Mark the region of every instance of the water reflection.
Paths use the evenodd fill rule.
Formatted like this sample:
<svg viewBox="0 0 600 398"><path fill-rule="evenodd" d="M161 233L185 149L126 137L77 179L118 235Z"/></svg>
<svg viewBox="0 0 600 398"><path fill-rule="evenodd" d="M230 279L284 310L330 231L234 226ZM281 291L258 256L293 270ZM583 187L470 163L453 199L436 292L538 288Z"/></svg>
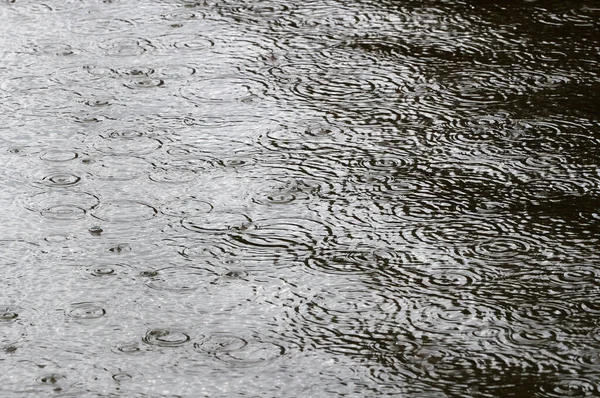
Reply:
<svg viewBox="0 0 600 398"><path fill-rule="evenodd" d="M0 114L0 140L3 295L0 305L0 346L6 370L0 380L9 396L60 394L71 396L405 396L460 397L533 396L545 397L600 395L599 265L600 189L598 100L600 8L590 0L538 2L343 0L284 2L279 0L165 1L143 4L138 1L50 0L39 4L17 1L0 2Z"/></svg>

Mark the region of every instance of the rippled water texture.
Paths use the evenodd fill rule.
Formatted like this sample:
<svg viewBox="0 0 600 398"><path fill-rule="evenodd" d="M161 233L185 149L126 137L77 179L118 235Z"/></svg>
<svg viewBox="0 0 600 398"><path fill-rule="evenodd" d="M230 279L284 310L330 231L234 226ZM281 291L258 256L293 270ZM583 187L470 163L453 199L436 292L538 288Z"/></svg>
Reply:
<svg viewBox="0 0 600 398"><path fill-rule="evenodd" d="M596 1L354 0L156 0L1 0L0 5L0 269L0 395L10 397L584 397L600 395L600 6Z"/></svg>

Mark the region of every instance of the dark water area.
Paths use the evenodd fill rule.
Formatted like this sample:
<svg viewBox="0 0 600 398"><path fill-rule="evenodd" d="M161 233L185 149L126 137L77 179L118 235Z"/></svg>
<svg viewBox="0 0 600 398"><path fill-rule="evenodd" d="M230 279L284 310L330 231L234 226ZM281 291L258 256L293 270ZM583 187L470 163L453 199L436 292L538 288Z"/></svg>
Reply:
<svg viewBox="0 0 600 398"><path fill-rule="evenodd" d="M262 1L14 0L0 2L0 281L0 397L600 397L600 5L597 1L354 0Z"/></svg>

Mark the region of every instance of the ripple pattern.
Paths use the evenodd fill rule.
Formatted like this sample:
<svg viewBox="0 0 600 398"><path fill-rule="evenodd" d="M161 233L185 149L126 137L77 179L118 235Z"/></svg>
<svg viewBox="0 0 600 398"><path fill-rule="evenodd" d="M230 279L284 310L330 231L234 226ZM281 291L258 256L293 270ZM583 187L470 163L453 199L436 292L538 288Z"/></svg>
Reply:
<svg viewBox="0 0 600 398"><path fill-rule="evenodd" d="M181 396L242 397L600 397L600 106L600 7L596 1L354 0L43 0L0 0L0 291L1 396L130 397Z"/></svg>

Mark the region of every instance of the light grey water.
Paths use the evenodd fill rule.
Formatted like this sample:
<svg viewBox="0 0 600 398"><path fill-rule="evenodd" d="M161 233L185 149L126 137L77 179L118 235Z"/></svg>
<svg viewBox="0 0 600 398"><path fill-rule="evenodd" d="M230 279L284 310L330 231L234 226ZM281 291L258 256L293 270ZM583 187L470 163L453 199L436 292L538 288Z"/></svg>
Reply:
<svg viewBox="0 0 600 398"><path fill-rule="evenodd" d="M265 1L11 0L0 4L0 397L600 397L600 57L600 6L596 1L354 0Z"/></svg>

